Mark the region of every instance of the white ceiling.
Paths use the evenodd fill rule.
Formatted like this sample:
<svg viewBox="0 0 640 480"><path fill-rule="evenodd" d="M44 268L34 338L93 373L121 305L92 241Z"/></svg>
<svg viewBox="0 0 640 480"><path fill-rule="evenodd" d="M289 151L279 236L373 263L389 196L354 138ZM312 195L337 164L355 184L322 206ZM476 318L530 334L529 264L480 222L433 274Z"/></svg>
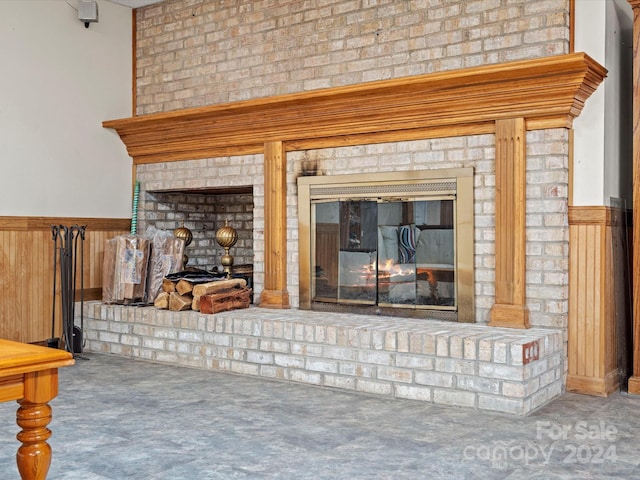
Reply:
<svg viewBox="0 0 640 480"><path fill-rule="evenodd" d="M164 1L165 0L109 0L113 3L121 4L122 5L127 6L133 9Z"/></svg>

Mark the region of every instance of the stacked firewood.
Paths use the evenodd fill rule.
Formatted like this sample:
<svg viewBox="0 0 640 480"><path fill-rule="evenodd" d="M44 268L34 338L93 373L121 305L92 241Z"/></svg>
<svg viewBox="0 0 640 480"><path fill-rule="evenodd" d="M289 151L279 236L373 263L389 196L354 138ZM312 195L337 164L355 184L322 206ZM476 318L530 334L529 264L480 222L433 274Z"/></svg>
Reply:
<svg viewBox="0 0 640 480"><path fill-rule="evenodd" d="M174 311L194 310L209 314L249 307L252 290L248 288L246 280L241 278L231 279L223 279L202 283L195 283L185 279L173 280L165 278L162 283L162 290L155 299L154 306L160 309L167 309Z"/></svg>

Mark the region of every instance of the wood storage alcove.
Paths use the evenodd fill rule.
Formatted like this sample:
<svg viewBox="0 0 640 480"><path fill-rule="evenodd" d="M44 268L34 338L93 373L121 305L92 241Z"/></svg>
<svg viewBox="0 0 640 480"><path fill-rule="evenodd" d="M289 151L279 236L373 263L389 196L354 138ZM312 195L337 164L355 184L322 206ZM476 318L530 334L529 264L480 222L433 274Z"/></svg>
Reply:
<svg viewBox="0 0 640 480"><path fill-rule="evenodd" d="M102 126L117 130L135 165L142 164L248 154L263 154L265 166L265 207L265 282L260 307L289 308L286 283L286 155L288 151L480 134L496 134L496 257L496 300L491 316L491 325L525 328L529 326L525 294L525 207L524 203L525 135L528 130L572 127L572 119L579 115L585 102L606 76L606 70L584 53L569 54L333 88L115 120L105 121Z"/></svg>

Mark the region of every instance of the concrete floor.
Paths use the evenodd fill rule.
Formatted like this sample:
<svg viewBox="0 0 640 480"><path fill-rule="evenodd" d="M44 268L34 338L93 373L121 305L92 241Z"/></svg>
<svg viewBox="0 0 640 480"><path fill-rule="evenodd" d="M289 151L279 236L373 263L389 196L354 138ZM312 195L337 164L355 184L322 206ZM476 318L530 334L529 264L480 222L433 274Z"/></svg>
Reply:
<svg viewBox="0 0 640 480"><path fill-rule="evenodd" d="M527 418L426 404L415 401L387 399L296 384L155 364L111 356L89 354L74 366L60 370L60 394L52 403L54 415L50 442L54 455L48 479L106 480L311 479L640 479L640 397L617 393L608 399L567 394ZM17 447L14 402L0 404L0 480L19 479L14 457Z"/></svg>

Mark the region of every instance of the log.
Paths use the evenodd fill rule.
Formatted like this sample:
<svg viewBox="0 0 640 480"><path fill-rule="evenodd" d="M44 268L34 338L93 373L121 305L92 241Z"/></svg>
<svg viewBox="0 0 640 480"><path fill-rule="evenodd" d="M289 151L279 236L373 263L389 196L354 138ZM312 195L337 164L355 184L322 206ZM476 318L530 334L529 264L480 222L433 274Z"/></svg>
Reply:
<svg viewBox="0 0 640 480"><path fill-rule="evenodd" d="M192 293L194 297L198 296L201 297L205 295L211 294L235 287L242 288L246 288L246 280L239 278L237 279L233 279L221 280L213 281L201 284L195 285Z"/></svg>
<svg viewBox="0 0 640 480"><path fill-rule="evenodd" d="M176 287L176 290L180 295L184 295L192 292L194 288L194 285L190 282L184 279L180 279L177 283L175 289Z"/></svg>
<svg viewBox="0 0 640 480"><path fill-rule="evenodd" d="M170 294L167 292L160 292L154 301L154 305L156 308L163 309L168 309L169 307L169 300Z"/></svg>
<svg viewBox="0 0 640 480"><path fill-rule="evenodd" d="M201 297L199 296L194 296L192 302L192 304L191 309L195 311L200 311L200 303Z"/></svg>
<svg viewBox="0 0 640 480"><path fill-rule="evenodd" d="M219 293L203 295L200 298L200 313L211 314L235 309L248 308L250 304L250 299L252 291L250 288L243 287L245 288L231 288Z"/></svg>
<svg viewBox="0 0 640 480"><path fill-rule="evenodd" d="M169 293L177 291L176 290L176 284L174 281L164 278L163 277L162 284L162 291L165 292Z"/></svg>
<svg viewBox="0 0 640 480"><path fill-rule="evenodd" d="M189 295L181 295L176 292L169 293L169 310L174 311L180 311L187 310L191 308L192 301L192 297Z"/></svg>

